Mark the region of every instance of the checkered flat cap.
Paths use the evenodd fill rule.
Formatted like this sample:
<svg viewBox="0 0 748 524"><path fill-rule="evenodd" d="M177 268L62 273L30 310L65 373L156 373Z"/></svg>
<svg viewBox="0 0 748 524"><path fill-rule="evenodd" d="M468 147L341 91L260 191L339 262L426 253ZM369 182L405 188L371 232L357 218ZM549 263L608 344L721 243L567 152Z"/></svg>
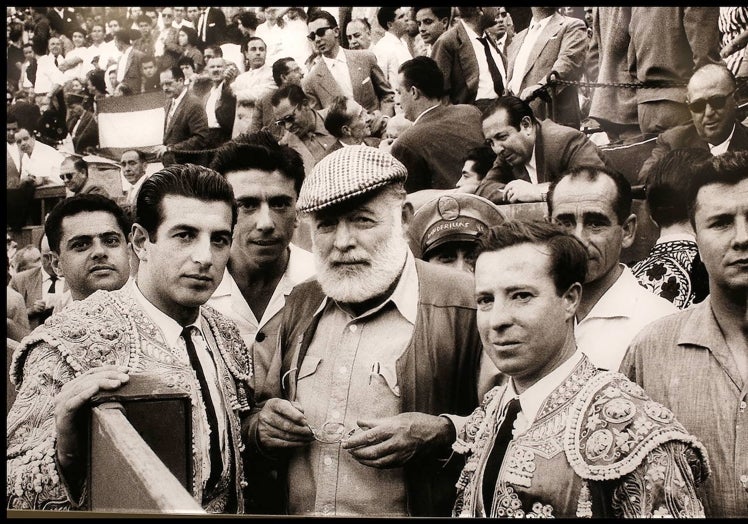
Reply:
<svg viewBox="0 0 748 524"><path fill-rule="evenodd" d="M318 162L302 185L297 202L297 209L302 212L318 211L373 191L390 184L405 181L407 174L407 168L390 154L368 146L350 146L338 150L328 155Z"/></svg>

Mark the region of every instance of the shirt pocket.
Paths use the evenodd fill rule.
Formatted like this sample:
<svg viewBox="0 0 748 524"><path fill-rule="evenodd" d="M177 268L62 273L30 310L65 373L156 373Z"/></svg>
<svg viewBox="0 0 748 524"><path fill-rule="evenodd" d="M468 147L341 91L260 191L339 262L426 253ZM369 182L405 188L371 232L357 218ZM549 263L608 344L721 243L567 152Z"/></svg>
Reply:
<svg viewBox="0 0 748 524"><path fill-rule="evenodd" d="M394 396L400 398L400 389L397 380L396 367L394 362L391 364L381 364L375 365L375 369L372 370L370 377L370 384L375 380L377 380L384 383Z"/></svg>
<svg viewBox="0 0 748 524"><path fill-rule="evenodd" d="M301 380L314 374L317 370L322 359L320 357L306 356L300 366L297 378L297 380Z"/></svg>

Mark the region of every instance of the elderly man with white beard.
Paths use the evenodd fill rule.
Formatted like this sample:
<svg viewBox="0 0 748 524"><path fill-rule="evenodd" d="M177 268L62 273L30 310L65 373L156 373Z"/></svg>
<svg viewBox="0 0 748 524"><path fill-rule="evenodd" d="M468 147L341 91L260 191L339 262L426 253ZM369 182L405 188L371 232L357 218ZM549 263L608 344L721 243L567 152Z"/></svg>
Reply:
<svg viewBox="0 0 748 524"><path fill-rule="evenodd" d="M263 460L277 467L281 484L279 490L287 514L339 516L448 516L455 497L454 485L460 465L447 459L462 417L477 405L476 384L481 345L476 327L472 280L466 273L416 260L409 250L404 234L406 167L387 152L364 146L350 146L331 153L318 163L301 188L297 208L311 224L317 278L298 285L287 298L280 329L278 347L265 388L245 427L255 466ZM268 388L271 374L278 383Z"/></svg>

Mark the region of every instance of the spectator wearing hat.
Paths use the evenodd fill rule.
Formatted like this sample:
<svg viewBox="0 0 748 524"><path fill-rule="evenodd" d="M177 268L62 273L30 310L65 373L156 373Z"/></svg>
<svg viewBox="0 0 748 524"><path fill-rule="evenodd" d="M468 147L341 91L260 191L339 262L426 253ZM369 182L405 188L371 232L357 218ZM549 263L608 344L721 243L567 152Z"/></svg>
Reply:
<svg viewBox="0 0 748 524"><path fill-rule="evenodd" d="M392 144L391 153L407 167L408 175L405 186L407 193L423 189L450 189L455 187L467 151L484 144L480 112L474 105L443 105L441 101L443 92L443 75L434 59L421 56L407 61L399 67L398 93L405 117L414 122L413 126L403 132Z"/></svg>
<svg viewBox="0 0 748 524"><path fill-rule="evenodd" d="M404 236L406 166L384 151L366 146L352 146L335 151L320 161L302 186L296 208L311 222L317 278L296 286L286 300L274 362L278 371L266 381L265 396L260 396L248 420L249 453L276 458L286 490L286 513L295 515L362 516L449 516L454 499L457 465L446 461L460 418L445 414L465 415L477 402L476 380L481 347L475 324L475 307L470 275L414 259Z"/></svg>

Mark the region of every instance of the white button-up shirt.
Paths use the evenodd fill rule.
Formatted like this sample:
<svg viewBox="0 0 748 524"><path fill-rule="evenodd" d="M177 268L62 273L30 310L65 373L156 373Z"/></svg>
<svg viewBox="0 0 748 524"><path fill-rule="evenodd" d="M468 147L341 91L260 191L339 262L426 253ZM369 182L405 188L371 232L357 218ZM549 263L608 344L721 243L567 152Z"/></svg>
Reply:
<svg viewBox="0 0 748 524"><path fill-rule="evenodd" d="M333 58L328 58L323 55L322 58L327 66L336 82L345 96L351 99L353 98L353 91L349 68L348 67L346 56L342 48L339 46L337 56Z"/></svg>
<svg viewBox="0 0 748 524"><path fill-rule="evenodd" d="M473 29L461 20L460 23L462 23L468 35L474 50L479 69L479 78L478 89L476 99L493 99L499 96L495 91L493 82L485 53L485 48L479 39L480 37ZM489 42L489 49L492 56L501 75L503 84L506 85L506 72L504 66L503 61L495 48Z"/></svg>
<svg viewBox="0 0 748 524"><path fill-rule="evenodd" d="M710 152L713 156L718 156L723 154L727 152L729 146L735 130L735 125L733 125L731 132L727 139L721 143L717 145L713 145L709 142L708 144Z"/></svg>
<svg viewBox="0 0 748 524"><path fill-rule="evenodd" d="M520 88L523 78L528 66L527 62L529 55L542 31L547 25L551 17L550 16L538 21L532 21L515 59L510 82L508 87L515 95L520 96Z"/></svg>

